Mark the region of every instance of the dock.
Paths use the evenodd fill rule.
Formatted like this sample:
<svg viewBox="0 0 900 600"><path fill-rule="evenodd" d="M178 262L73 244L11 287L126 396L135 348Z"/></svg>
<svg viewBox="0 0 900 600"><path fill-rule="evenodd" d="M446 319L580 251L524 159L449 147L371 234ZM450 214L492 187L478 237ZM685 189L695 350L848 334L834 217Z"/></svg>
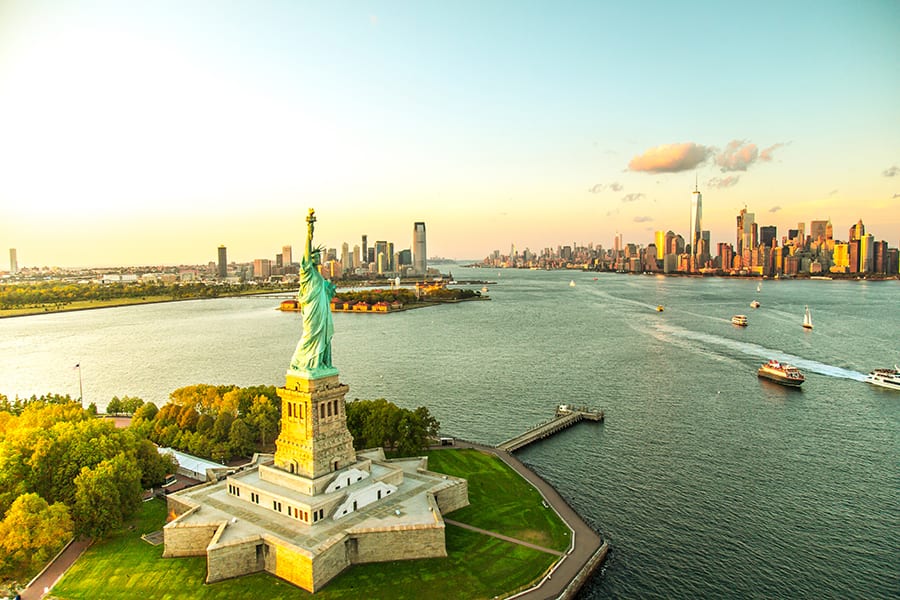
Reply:
<svg viewBox="0 0 900 600"><path fill-rule="evenodd" d="M604 422L604 411L591 411L584 407L578 408L567 405L558 405L555 417L550 421L538 425L518 436L499 444L497 449L512 453L536 441L546 438L583 420L598 422Z"/></svg>

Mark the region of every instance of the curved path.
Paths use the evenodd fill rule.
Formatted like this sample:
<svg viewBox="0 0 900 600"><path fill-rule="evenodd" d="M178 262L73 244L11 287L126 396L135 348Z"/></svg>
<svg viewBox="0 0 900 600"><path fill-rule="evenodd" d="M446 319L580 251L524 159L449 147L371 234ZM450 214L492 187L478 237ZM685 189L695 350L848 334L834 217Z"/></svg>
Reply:
<svg viewBox="0 0 900 600"><path fill-rule="evenodd" d="M455 447L474 449L497 456L535 487L574 533L574 546L556 565L552 571L535 586L512 597L532 600L566 598L573 597L584 581L586 575L599 565L605 557L608 546L596 532L590 528L553 487L526 466L513 455L494 447L455 439Z"/></svg>

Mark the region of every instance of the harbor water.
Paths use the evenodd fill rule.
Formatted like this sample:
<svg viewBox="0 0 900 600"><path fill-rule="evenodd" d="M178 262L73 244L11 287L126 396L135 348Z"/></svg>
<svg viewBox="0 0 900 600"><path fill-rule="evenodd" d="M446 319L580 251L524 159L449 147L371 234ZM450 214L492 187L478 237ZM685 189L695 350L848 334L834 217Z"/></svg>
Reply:
<svg viewBox="0 0 900 600"><path fill-rule="evenodd" d="M763 281L722 278L690 278L552 271L452 269L457 279L487 280L491 302L469 302L385 315L335 314L334 362L350 389L347 399L384 397L404 407L427 406L442 424L442 434L495 445L552 416L558 403L605 410L605 424L582 423L516 453L550 483L611 543L612 551L603 570L581 591L584 598L890 598L900 591L900 393L863 383L867 371L900 363L900 283L856 281ZM280 385L301 331L300 315L277 311L278 297L249 297L157 304L0 320L0 392L12 397L46 393L79 394L102 409L113 396L137 396L162 406L175 388L195 384ZM807 376L799 391L756 378L756 368L771 357L795 365ZM815 329L801 328L805 305L809 305ZM734 314L747 314L747 328L730 324Z"/></svg>

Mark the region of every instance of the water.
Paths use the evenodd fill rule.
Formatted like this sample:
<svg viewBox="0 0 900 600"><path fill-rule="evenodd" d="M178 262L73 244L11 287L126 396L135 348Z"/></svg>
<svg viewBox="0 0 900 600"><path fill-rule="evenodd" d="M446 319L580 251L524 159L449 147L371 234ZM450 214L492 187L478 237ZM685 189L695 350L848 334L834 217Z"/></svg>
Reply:
<svg viewBox="0 0 900 600"><path fill-rule="evenodd" d="M334 356L351 399L384 397L406 407L426 405L441 422L445 434L496 444L551 416L557 403L584 404L607 411L605 425L581 424L517 454L551 483L611 542L613 550L601 576L590 582L582 594L586 598L666 598L897 597L900 579L900 394L861 383L869 369L900 363L900 286L897 282L767 281L756 294L756 281L651 277L539 271L488 271L453 268L457 277L489 279L492 301L429 308L390 315L335 314ZM51 392L78 394L78 372L71 367L80 362L85 398L103 408L112 396L134 395L162 405L174 388L195 383L280 384L300 333L300 316L274 310L278 300L257 297L187 302L0 320L0 391L12 397ZM800 391L757 379L756 366L772 357L798 365L808 377ZM803 306L809 304L816 329L802 330ZM750 326L738 329L729 322L733 314L748 314ZM748 307L755 297L763 303L759 310Z"/></svg>

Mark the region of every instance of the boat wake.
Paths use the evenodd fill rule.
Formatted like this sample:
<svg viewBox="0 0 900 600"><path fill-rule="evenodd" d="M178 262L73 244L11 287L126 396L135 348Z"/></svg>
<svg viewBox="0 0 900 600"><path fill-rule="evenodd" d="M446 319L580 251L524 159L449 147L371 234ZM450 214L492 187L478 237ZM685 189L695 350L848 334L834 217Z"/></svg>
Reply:
<svg viewBox="0 0 900 600"><path fill-rule="evenodd" d="M865 374L855 371L807 359L777 350L770 349L756 344L698 332L673 327L665 325L660 325L659 329L664 330L672 336L699 341L708 344L712 344L740 352L746 355L752 356L767 360L773 358L797 367L806 372L811 372L832 377L861 381L865 381Z"/></svg>

